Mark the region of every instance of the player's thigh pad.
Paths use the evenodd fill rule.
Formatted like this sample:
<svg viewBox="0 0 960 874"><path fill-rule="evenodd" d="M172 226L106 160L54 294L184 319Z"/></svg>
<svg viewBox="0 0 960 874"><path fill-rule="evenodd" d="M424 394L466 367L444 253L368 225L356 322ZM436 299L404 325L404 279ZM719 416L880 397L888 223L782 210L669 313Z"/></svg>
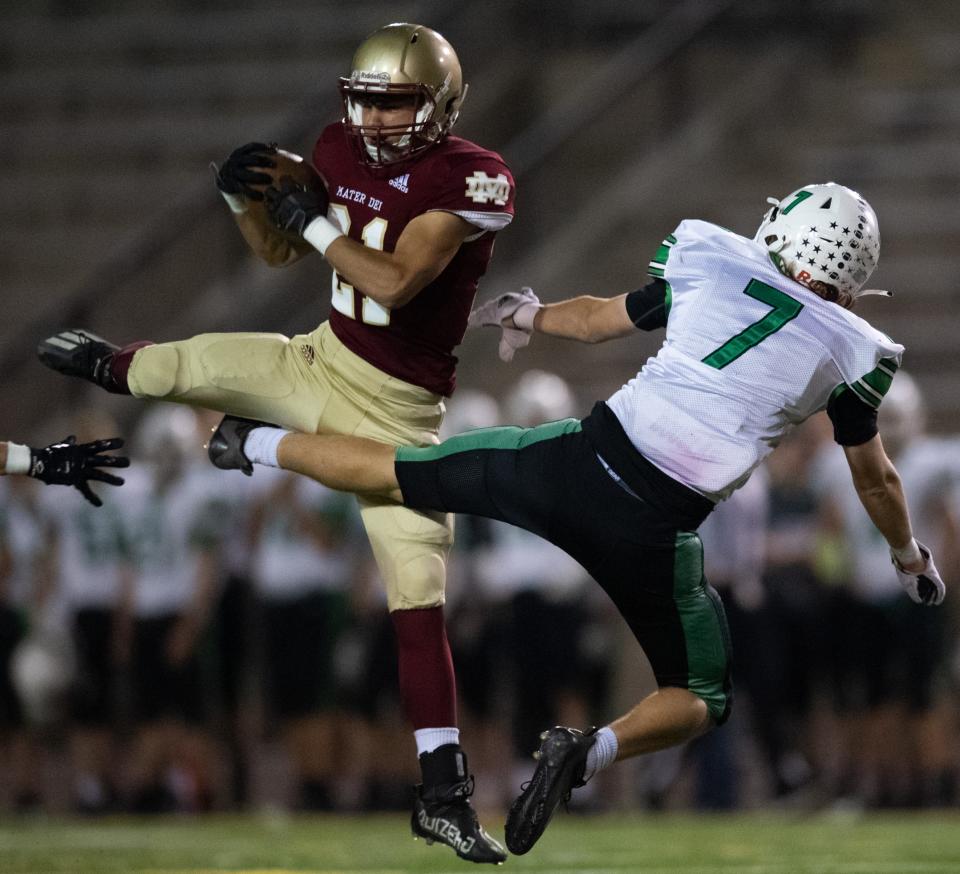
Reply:
<svg viewBox="0 0 960 874"><path fill-rule="evenodd" d="M358 499L361 509L361 516L386 589L389 611L434 607L444 603L444 594L447 556L453 541L453 515L436 512L413 510L385 500L363 497Z"/></svg>
<svg viewBox="0 0 960 874"><path fill-rule="evenodd" d="M202 334L191 339L144 347L135 354L127 378L133 396L159 399L208 407L244 417L260 419L298 430L315 431L318 411L325 402L325 383L311 376L309 369L316 356L279 334L253 333Z"/></svg>
<svg viewBox="0 0 960 874"><path fill-rule="evenodd" d="M703 548L699 536L692 532L678 532L675 544L673 576L673 598L682 628L686 651L687 670L686 687L706 703L710 714L717 724L722 724L728 718L733 699L730 669L731 651L729 632L724 608L717 592L707 583L703 573Z"/></svg>

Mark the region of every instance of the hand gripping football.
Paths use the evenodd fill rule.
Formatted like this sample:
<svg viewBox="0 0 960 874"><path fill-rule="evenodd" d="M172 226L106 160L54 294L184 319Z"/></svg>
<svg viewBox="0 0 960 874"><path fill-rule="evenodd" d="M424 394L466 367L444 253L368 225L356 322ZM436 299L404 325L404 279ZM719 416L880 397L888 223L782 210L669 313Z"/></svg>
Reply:
<svg viewBox="0 0 960 874"><path fill-rule="evenodd" d="M297 154L280 149L269 155L274 164L274 167L257 167L257 171L271 176L271 184L249 184L250 188L262 193L268 186L279 188L282 179L291 179L297 184L323 194L326 198L326 189L322 179L310 163ZM265 200L255 200L248 198L246 204L251 217L274 229L278 233L293 240L301 240L300 236L295 233L276 230L267 212Z"/></svg>

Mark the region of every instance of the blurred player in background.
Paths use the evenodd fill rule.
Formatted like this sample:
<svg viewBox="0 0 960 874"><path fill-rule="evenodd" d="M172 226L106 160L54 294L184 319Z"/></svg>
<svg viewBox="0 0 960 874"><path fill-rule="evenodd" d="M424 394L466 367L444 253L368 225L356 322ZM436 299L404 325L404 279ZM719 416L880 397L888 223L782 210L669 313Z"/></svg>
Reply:
<svg viewBox="0 0 960 874"><path fill-rule="evenodd" d="M268 712L278 729L292 763L299 795L294 804L302 811L329 811L339 808L339 777L352 766L345 754L349 742L343 736L335 707L339 688L335 654L349 617L351 587L356 573L356 538L360 525L349 497L292 474L270 470L254 507L252 530L254 547L251 571L256 589L263 644L262 680Z"/></svg>
<svg viewBox="0 0 960 874"><path fill-rule="evenodd" d="M529 742L545 724L584 724L589 718L582 682L583 675L582 636L588 624L589 610L587 586L589 578L582 567L559 548L524 529L494 521L492 527L492 542L480 569L489 589L497 585L508 606L506 633L513 687L512 742L516 773L525 773L528 766ZM567 382L556 374L540 370L528 370L512 385L504 400L505 420L523 428L568 418L576 412L576 400Z"/></svg>
<svg viewBox="0 0 960 874"><path fill-rule="evenodd" d="M716 504L741 486L791 427L826 408L845 454L859 499L889 546L896 576L912 600L929 606L941 603L946 592L928 549L915 541L900 478L885 453L876 426L877 411L904 350L850 311L878 260L879 236L874 210L855 192L831 183L804 187L772 205L752 240L703 221L685 220L666 239L649 266L653 281L637 291L612 298L583 296L544 306L529 289L501 296L476 310L471 323L500 327L502 356L525 344L534 331L587 342L603 342L642 329L667 328L665 344L625 386L583 420L570 419L529 429L493 428L453 438L436 447L390 447L360 438L286 433L227 418L210 443L211 460L225 468L257 462L298 471L336 488L381 493L410 505L489 516L532 530L569 552L589 571L618 607L649 659L660 688L610 725L589 733L558 726L543 733L535 773L510 810L506 825L507 846L516 854L526 853L540 837L560 801L613 761L680 744L727 720L732 702L728 629L719 597L703 577L703 548L695 532Z"/></svg>
<svg viewBox="0 0 960 874"><path fill-rule="evenodd" d="M198 439L195 412L186 408L163 409L158 406L148 411L138 424L135 447L142 462L135 467L121 496L128 571L131 575L133 624L130 656L135 728L127 790L131 809L137 813L188 812L209 809L213 802L217 761L207 728L212 701L206 691L202 645L217 599L220 521L212 511L218 495L211 491L212 479L198 467L193 451Z"/></svg>
<svg viewBox="0 0 960 874"><path fill-rule="evenodd" d="M943 708L939 692L947 686L948 658L947 615L941 611L915 611L903 602L884 562L877 555L882 533L857 511L856 495L838 471L842 461L836 452L824 452L819 459L818 483L829 526L843 534L846 543L848 615L841 633L856 641L847 658L848 675L842 700L846 767L836 788L842 800L868 807L908 807L956 803L956 765L950 731L954 717L952 702ZM946 559L950 570L960 535L950 504L951 491L960 483L960 439L925 435L925 404L919 388L910 375L901 371L891 387L878 417L888 453L895 462L908 495L911 516L918 528L929 533L931 546Z"/></svg>
<svg viewBox="0 0 960 874"><path fill-rule="evenodd" d="M66 331L39 344L40 359L57 371L85 378L114 392L208 407L309 432L326 431L364 435L397 445L436 444L444 398L454 391L455 346L461 341L478 282L491 258L495 233L512 221L514 196L513 176L498 155L450 134L467 90L454 48L434 30L414 24L391 24L373 33L356 51L349 76L340 79L345 117L322 132L311 156L327 187L324 193L286 184L265 192L273 226L256 217L248 202L262 198L275 148L255 143L236 150L218 171L217 181L251 250L272 265L286 265L318 251L334 269L331 319L312 332L289 339L277 334L212 334L170 344L135 343L120 349L84 331ZM446 513L412 511L369 495L361 498L362 515L387 591L398 640L401 695L414 728L423 781L416 795L412 827L416 835L451 845L461 858L499 864L506 855L480 827L468 800L473 786L458 737L454 674L443 621L445 560L452 538L452 518Z"/></svg>
<svg viewBox="0 0 960 874"><path fill-rule="evenodd" d="M44 658L42 650L31 646L44 622L45 604L50 594L46 543L48 531L39 503L36 485L24 476L0 482L0 764L4 769L3 792L13 809L19 812L33 812L43 800L42 778L44 749L36 730L49 721L51 704L59 706L62 688L51 684L50 666L63 669L69 684L69 665Z"/></svg>
<svg viewBox="0 0 960 874"><path fill-rule="evenodd" d="M56 712L59 718L71 682L74 663L69 641L59 623L47 621L56 582L53 559L49 551L52 532L44 508L48 502L23 483L11 484L0 503L0 752L5 748L10 760L6 768L13 804L18 809L31 809L40 799L38 757L39 751L27 723L44 722ZM91 481L120 486L124 480L102 469L128 467L128 458L109 454L124 445L119 437L78 444L73 436L43 448L34 448L11 442L0 442L0 475L23 475L47 484L73 485L92 506L101 507L102 500L90 487ZM78 521L92 517L81 508L72 507ZM56 496L48 503L64 505L62 494Z"/></svg>
<svg viewBox="0 0 960 874"><path fill-rule="evenodd" d="M123 520L119 501L110 501L97 512L88 512L79 494L46 490L39 496L44 515L51 527L48 547L51 557L52 584L63 600L77 663L76 679L72 689L70 752L73 769L72 798L76 812L99 815L116 809L118 790L116 779L118 752L116 729L120 722L118 683L129 647L131 624L129 576L124 574ZM91 434L116 432L116 424L107 414L92 407L85 409L77 421L78 438L87 440Z"/></svg>

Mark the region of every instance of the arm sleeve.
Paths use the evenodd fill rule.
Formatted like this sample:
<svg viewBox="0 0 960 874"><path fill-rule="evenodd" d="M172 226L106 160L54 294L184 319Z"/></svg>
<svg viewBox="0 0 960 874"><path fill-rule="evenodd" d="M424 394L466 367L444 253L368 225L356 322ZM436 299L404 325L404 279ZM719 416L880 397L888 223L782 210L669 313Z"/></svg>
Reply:
<svg viewBox="0 0 960 874"><path fill-rule="evenodd" d="M628 315L633 323L641 330L647 331L666 327L670 304L670 294L669 285L662 279L657 278L642 288L629 293L626 298L626 307Z"/></svg>
<svg viewBox="0 0 960 874"><path fill-rule="evenodd" d="M860 399L859 395L845 385L840 385L828 400L827 413L833 425L835 442L843 446L854 446L863 444L870 440L878 433L877 420L877 408Z"/></svg>
<svg viewBox="0 0 960 874"><path fill-rule="evenodd" d="M514 212L515 182L507 166L491 153L481 151L477 155L465 158L461 157L450 165L445 180L438 190L433 190L428 201L423 202L427 211L444 211L454 213L484 231L499 231L511 222Z"/></svg>

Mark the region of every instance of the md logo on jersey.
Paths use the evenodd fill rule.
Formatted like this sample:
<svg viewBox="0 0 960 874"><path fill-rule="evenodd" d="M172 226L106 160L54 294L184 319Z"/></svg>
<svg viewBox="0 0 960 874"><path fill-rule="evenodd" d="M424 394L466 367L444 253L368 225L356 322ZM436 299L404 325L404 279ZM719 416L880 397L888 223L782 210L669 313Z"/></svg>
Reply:
<svg viewBox="0 0 960 874"><path fill-rule="evenodd" d="M397 189L405 194L408 193L408 187L410 174L408 173L389 180L389 185Z"/></svg>
<svg viewBox="0 0 960 874"><path fill-rule="evenodd" d="M485 204L492 202L497 205L502 206L506 204L510 193L510 183L504 174L498 174L495 178L491 178L483 171L475 171L472 176L466 178L467 187L465 194L476 203Z"/></svg>

